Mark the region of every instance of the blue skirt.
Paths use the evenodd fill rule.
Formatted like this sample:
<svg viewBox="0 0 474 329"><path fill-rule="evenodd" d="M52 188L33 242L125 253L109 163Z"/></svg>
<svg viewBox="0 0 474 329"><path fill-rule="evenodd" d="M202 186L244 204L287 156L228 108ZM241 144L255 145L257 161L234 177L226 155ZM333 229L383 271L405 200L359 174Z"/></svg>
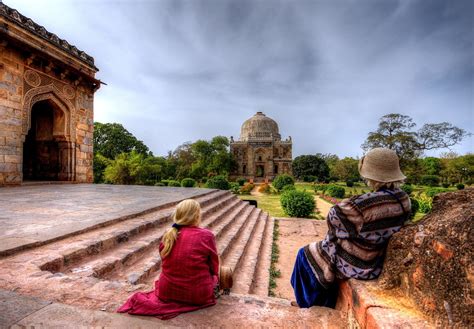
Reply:
<svg viewBox="0 0 474 329"><path fill-rule="evenodd" d="M298 305L302 308L308 308L312 306L322 306L334 308L336 304L338 292L338 284L335 282L327 289L322 286L314 274L307 260L304 252L304 248L301 248L298 252L291 279L291 284L293 288Z"/></svg>

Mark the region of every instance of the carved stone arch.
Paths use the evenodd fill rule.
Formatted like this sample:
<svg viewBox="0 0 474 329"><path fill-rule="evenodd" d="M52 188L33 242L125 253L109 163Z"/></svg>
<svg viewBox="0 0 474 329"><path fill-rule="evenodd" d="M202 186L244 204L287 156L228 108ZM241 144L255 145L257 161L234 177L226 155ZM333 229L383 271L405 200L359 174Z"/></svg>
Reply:
<svg viewBox="0 0 474 329"><path fill-rule="evenodd" d="M48 100L52 101L63 113L66 121L64 135L68 141L75 142L75 108L72 102L66 98L58 88L52 84L42 86L29 90L25 95L23 103L23 125L22 130L23 136L26 136L31 126L31 112L34 104L41 101Z"/></svg>

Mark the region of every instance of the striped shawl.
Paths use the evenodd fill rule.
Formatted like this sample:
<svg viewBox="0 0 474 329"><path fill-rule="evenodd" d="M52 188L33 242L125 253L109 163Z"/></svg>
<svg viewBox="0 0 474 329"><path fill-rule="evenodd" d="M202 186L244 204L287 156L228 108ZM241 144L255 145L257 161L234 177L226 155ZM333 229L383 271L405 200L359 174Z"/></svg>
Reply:
<svg viewBox="0 0 474 329"><path fill-rule="evenodd" d="M393 190L380 190L376 192L372 192L346 199L331 208L327 216L328 232L324 240L312 243L304 247L305 255L312 270L321 284L327 288L336 277L340 279L353 278L367 280L377 278L381 272L384 258L385 249L389 239L394 233L398 232L403 224L409 217L411 205L408 195L400 189Z"/></svg>

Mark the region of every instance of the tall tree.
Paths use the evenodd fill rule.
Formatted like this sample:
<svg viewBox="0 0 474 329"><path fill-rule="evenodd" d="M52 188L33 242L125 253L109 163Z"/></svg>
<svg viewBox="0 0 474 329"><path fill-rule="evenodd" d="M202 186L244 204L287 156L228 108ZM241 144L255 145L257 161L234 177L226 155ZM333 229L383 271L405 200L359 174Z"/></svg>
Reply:
<svg viewBox="0 0 474 329"><path fill-rule="evenodd" d="M340 180L345 181L351 180L355 181L360 179L358 168L359 160L348 157L344 157L346 158L337 161L331 173L332 175L336 177Z"/></svg>
<svg viewBox="0 0 474 329"><path fill-rule="evenodd" d="M94 122L94 154L98 153L109 159L115 159L116 156L122 153L128 153L135 150L138 154L148 155L152 155L147 146L143 142L138 139L120 124L116 123L106 123Z"/></svg>
<svg viewBox="0 0 474 329"><path fill-rule="evenodd" d="M375 147L385 147L396 151L403 163L416 158L423 154L424 151L442 148L448 148L457 144L470 134L463 129L456 127L449 123L445 122L434 124L425 124L422 128L417 131L412 130L417 126L410 117L405 115L395 113L384 115L380 120L378 128L375 132L370 132L366 140L361 146L366 151Z"/></svg>
<svg viewBox="0 0 474 329"><path fill-rule="evenodd" d="M310 176L316 177L319 181L323 181L329 178L329 168L327 164L324 160L321 155L302 155L297 157L293 160L292 165L293 175L298 179L303 180L307 180Z"/></svg>

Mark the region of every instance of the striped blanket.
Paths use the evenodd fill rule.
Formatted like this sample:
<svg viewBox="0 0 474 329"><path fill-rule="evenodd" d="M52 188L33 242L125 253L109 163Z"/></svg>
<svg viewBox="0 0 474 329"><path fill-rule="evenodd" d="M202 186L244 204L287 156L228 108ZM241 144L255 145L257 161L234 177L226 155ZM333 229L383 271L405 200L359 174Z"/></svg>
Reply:
<svg viewBox="0 0 474 329"><path fill-rule="evenodd" d="M353 278L365 280L377 278L381 272L383 264L385 249L389 239L394 233L398 232L403 224L409 217L411 205L408 195L400 189L393 190L383 190L372 192L346 199L331 208L327 216L328 232L324 240L312 243L304 247L304 254L314 274L323 287L327 289L336 277L340 279Z"/></svg>

